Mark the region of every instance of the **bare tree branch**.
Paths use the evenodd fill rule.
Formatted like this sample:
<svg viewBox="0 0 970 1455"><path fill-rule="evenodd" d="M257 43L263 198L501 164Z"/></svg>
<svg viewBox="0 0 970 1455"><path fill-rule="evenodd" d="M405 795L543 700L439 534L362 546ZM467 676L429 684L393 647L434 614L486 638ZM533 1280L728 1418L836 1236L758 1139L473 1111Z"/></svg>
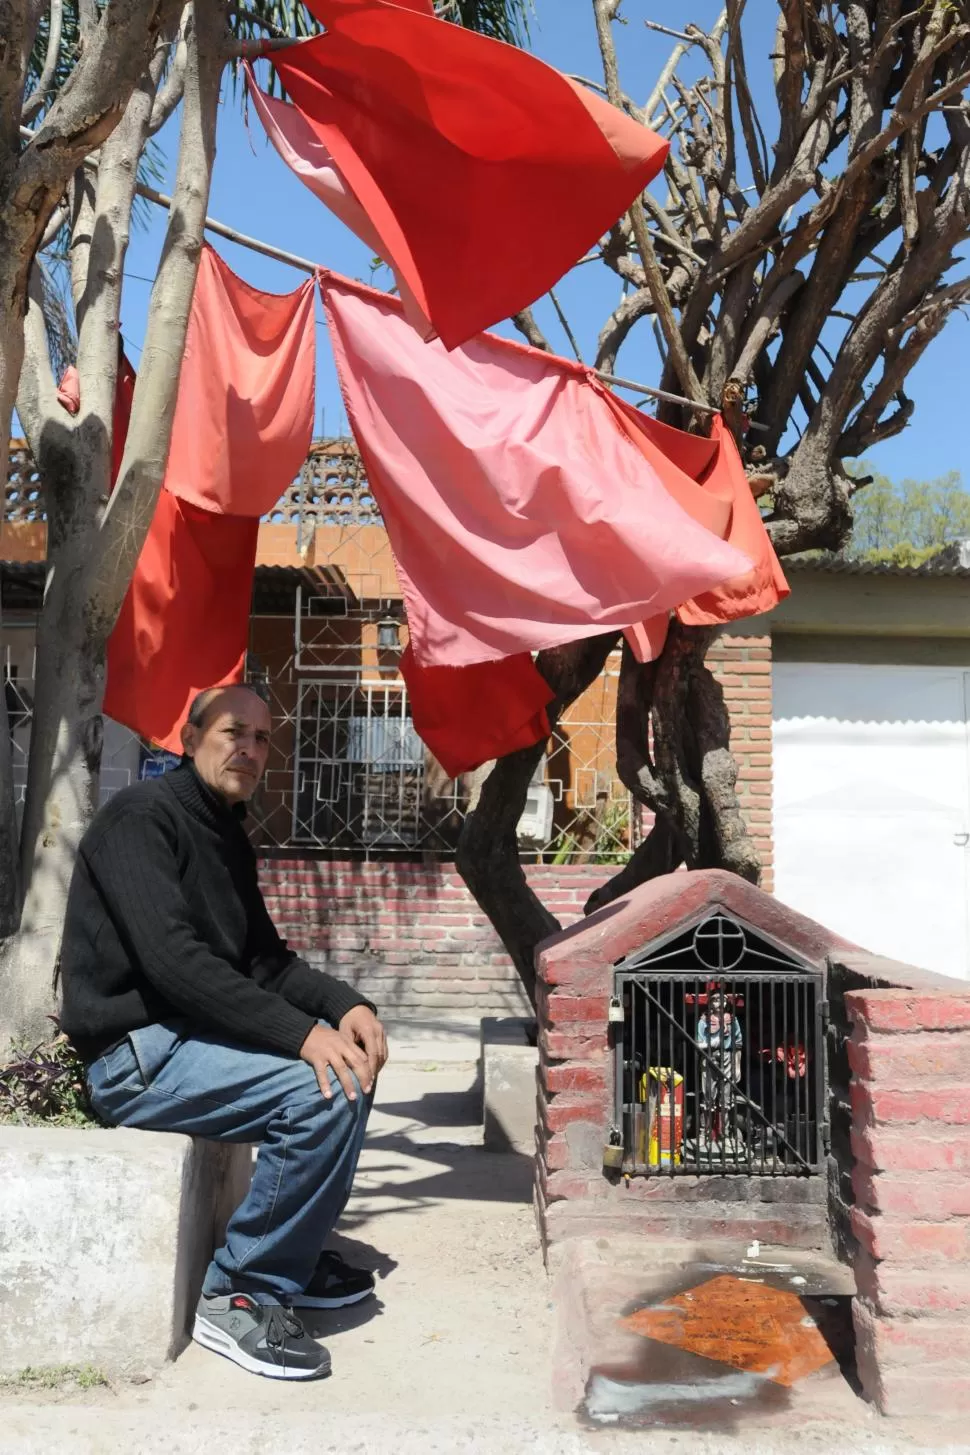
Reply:
<svg viewBox="0 0 970 1455"><path fill-rule="evenodd" d="M155 0L147 5L137 0L108 0L96 26L85 39L81 54L70 78L18 160L18 180L23 187L45 187L54 192L44 223L76 166L109 135L120 118L128 96L146 70L159 33L176 19L181 7L180 0Z"/></svg>
<svg viewBox="0 0 970 1455"><path fill-rule="evenodd" d="M63 228L67 225L70 218L70 207L68 202L63 201L52 215L38 246L38 253L49 247Z"/></svg>
<svg viewBox="0 0 970 1455"><path fill-rule="evenodd" d="M553 353L552 348L536 322L531 308L527 308L512 317L511 321L531 346L545 352Z"/></svg>
<svg viewBox="0 0 970 1455"><path fill-rule="evenodd" d="M548 295L572 350L577 361L582 363L583 359L576 338L554 290L550 288Z"/></svg>
<svg viewBox="0 0 970 1455"><path fill-rule="evenodd" d="M62 416L65 429L73 428L73 422L57 403L56 384L52 371L44 313L44 292L39 266L36 262L31 273L28 298L28 309L25 321L25 352L17 401L18 412L35 459L40 457L44 424L50 419Z"/></svg>
<svg viewBox="0 0 970 1455"><path fill-rule="evenodd" d="M183 31L188 21L188 5L183 12L179 27L179 36L174 56L167 76L155 99L149 125L149 135L153 136L158 133L174 113L183 98L187 57Z"/></svg>
<svg viewBox="0 0 970 1455"><path fill-rule="evenodd" d="M152 516L167 457L179 375L171 369L171 359L181 357L203 241L203 229L214 153L215 119L224 53L219 42L219 11L213 0L195 0L192 31L186 38L188 53L178 170L166 240L151 297L149 315L126 446L117 483L102 521L94 594L98 612L108 632L120 608L135 561Z"/></svg>
<svg viewBox="0 0 970 1455"><path fill-rule="evenodd" d="M693 401L704 402L703 391L686 351L648 231L641 201L636 198L629 209L630 222L648 286L652 294L657 315L678 380L685 395ZM608 96L613 105L621 105L621 98L615 49L610 25L616 9L615 0L594 0L594 10Z"/></svg>

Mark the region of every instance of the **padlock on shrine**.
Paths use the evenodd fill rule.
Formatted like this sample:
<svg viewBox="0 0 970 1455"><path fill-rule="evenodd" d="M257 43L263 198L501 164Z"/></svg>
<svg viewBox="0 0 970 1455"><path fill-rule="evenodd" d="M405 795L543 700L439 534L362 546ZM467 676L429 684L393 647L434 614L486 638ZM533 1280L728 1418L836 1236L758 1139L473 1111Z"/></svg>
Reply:
<svg viewBox="0 0 970 1455"><path fill-rule="evenodd" d="M624 1149L620 1130L614 1126L610 1129L608 1142L604 1145L603 1158L603 1165L605 1169L619 1170L623 1167Z"/></svg>

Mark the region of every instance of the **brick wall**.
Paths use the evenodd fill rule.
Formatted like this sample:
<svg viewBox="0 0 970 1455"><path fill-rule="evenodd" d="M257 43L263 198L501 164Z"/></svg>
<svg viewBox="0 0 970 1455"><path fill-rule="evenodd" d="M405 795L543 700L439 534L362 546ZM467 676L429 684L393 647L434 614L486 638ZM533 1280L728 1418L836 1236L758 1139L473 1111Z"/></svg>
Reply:
<svg viewBox="0 0 970 1455"><path fill-rule="evenodd" d="M731 746L738 765L737 789L742 813L761 854L764 871L761 887L770 892L773 888L772 802L772 657L770 636L761 637L722 634L714 643L708 655L708 662L722 686L731 720Z"/></svg>
<svg viewBox="0 0 970 1455"><path fill-rule="evenodd" d="M916 1415L932 1410L935 1417L970 1412L970 1104L970 994L939 978L874 961L871 980L884 984L889 977L914 981L909 987L849 991L844 998L851 1031L846 1051L850 1068L852 1227L857 1293L853 1308L859 1373L867 1397L885 1414Z"/></svg>
<svg viewBox="0 0 970 1455"><path fill-rule="evenodd" d="M275 857L261 861L261 881L271 915L288 941L314 962L356 985L387 1013L464 1012L470 1017L494 1013L521 1014L527 1009L516 974L495 933L451 864L370 863L348 860L315 861ZM543 902L565 927L581 918L584 901L615 870L577 865L526 865L527 878Z"/></svg>

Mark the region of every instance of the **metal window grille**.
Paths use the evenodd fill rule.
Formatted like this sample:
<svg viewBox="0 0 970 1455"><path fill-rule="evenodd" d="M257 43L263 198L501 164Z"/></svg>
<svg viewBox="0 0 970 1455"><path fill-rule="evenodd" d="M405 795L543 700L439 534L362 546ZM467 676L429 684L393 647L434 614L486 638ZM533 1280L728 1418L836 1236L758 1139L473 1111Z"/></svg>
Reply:
<svg viewBox="0 0 970 1455"><path fill-rule="evenodd" d="M294 765L292 841L340 846L398 849L418 845L427 830L425 749L411 722L406 690L402 683L383 684L310 680L299 682L296 716L296 760Z"/></svg>
<svg viewBox="0 0 970 1455"><path fill-rule="evenodd" d="M808 1176L820 1171L824 1141L823 991L821 974L739 920L719 910L700 924L624 959L616 965L615 1018L616 1131L622 1142L624 1172L638 1176L687 1175Z"/></svg>

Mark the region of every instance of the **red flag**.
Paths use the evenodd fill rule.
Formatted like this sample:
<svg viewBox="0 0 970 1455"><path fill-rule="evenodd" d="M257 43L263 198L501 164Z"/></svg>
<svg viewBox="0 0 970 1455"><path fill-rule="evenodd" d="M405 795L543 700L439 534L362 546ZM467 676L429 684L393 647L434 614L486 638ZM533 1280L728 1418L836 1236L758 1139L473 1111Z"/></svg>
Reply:
<svg viewBox="0 0 970 1455"><path fill-rule="evenodd" d="M400 669L408 687L415 729L451 779L513 751L530 746L549 736L550 726L546 708L555 695L527 653L463 667L422 667L416 662L410 644L401 656Z"/></svg>
<svg viewBox="0 0 970 1455"><path fill-rule="evenodd" d="M316 0L308 7L327 26L327 33L271 56L288 94L330 154L419 303L448 348L454 348L540 297L608 229L662 166L669 143L526 52L409 9L373 0Z"/></svg>
<svg viewBox="0 0 970 1455"><path fill-rule="evenodd" d="M114 409L112 447L112 471L111 475L112 489L117 481L123 457L132 408L136 378L136 373L123 352L119 360Z"/></svg>
<svg viewBox="0 0 970 1455"><path fill-rule="evenodd" d="M260 517L271 510L303 466L312 439L315 375L314 284L312 278L293 293L278 296L255 289L237 276L210 246L203 249L188 327L164 487L180 498L217 513Z"/></svg>
<svg viewBox="0 0 970 1455"><path fill-rule="evenodd" d="M259 520L253 517L220 516L180 500L163 488L126 597L109 642L104 713L170 752L181 752L179 730L194 695L205 688L242 680L244 666Z"/></svg>
<svg viewBox="0 0 970 1455"><path fill-rule="evenodd" d="M312 280L289 296L262 293L237 278L212 249L205 248L193 301L165 481L122 610L109 641L105 713L146 738L176 753L180 749L179 730L193 696L203 688L241 680L244 668L259 518L275 505L304 462L312 434L315 363ZM119 406L115 426L116 445L128 423Z"/></svg>
<svg viewBox="0 0 970 1455"><path fill-rule="evenodd" d="M734 438L720 416L714 416L710 438L689 435L653 420L616 395L608 396L615 418L647 460L659 469L664 458L694 479L702 488L687 499L677 472L668 469L664 481L676 500L750 560L750 569L678 605L676 615L685 626L719 625L771 611L790 594L790 588L766 530L758 505L752 494ZM649 619L627 636L639 660L650 660L659 655L666 637L667 617Z"/></svg>
<svg viewBox="0 0 970 1455"><path fill-rule="evenodd" d="M259 90L248 62L244 68L250 97L268 138L280 157L309 189L377 256L384 260L392 270L397 291L409 320L424 338L435 338L435 330L418 304L396 264L389 245L378 234L371 221L341 175L328 151L298 108Z"/></svg>

